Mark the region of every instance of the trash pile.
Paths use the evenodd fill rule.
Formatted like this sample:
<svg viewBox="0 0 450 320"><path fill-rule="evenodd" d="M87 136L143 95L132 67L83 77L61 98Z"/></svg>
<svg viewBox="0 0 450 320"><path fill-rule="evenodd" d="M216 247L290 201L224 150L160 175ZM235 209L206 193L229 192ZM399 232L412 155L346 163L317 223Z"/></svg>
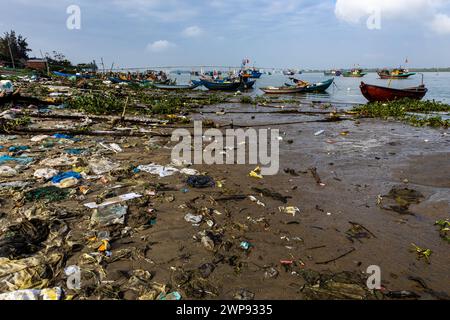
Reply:
<svg viewBox="0 0 450 320"><path fill-rule="evenodd" d="M300 299L382 299L391 297L367 289L363 275L347 272L334 274L311 271L311 265L330 265L354 253L355 248L340 255L335 248L322 260L307 252L303 236L296 227L304 223L305 206L293 193L298 187L285 188L269 182L271 177L263 176L261 167L247 166L233 179L231 170L209 166L194 166L189 163L170 159L172 148L171 133L174 128L190 129L188 111L191 107L216 101L212 97L204 98L203 93L168 97L157 91L153 97L134 89L107 83L84 82L82 89L61 80L45 80L41 82L18 83L26 92L3 104L0 116L0 300L126 299L131 300L227 299L248 300L261 298L261 292L245 287L244 283L263 281L269 291L276 279L284 278L286 286L293 282L301 283L296 293ZM424 196L418 192L398 186L393 188L388 195L379 197L379 208L411 216L410 206L421 202ZM349 221L342 233L342 239L356 246L378 237L359 223ZM320 191L328 188L328 182L317 168L313 167L303 172L288 168L282 174L287 180L309 175L310 187ZM448 220L437 223L441 237L448 242ZM430 263L431 251L414 247L420 258ZM2 91L10 95L18 84L1 81ZM97 89L110 96L103 100L93 93ZM315 133L320 137L328 130ZM319 225L312 228L324 231ZM317 204L316 211L323 211ZM248 282L242 280L250 275Z"/></svg>

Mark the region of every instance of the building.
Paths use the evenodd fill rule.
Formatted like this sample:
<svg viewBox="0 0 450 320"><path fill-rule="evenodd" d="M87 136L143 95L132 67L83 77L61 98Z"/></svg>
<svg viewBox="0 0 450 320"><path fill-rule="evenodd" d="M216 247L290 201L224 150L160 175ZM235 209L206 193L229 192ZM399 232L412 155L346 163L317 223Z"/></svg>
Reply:
<svg viewBox="0 0 450 320"><path fill-rule="evenodd" d="M41 70L45 71L47 68L47 61L42 59L29 59L26 64L26 68L34 70Z"/></svg>

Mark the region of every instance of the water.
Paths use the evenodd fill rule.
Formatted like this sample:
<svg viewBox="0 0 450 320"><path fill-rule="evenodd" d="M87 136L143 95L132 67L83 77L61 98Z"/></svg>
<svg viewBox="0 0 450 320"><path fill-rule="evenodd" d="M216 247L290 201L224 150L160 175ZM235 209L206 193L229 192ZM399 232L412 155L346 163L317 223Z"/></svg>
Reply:
<svg viewBox="0 0 450 320"><path fill-rule="evenodd" d="M363 78L353 78L335 77L335 84L328 89L326 93L317 94L315 93L299 95L294 96L298 98L300 96L306 100L318 100L326 102L359 103L366 103L367 101L362 95L359 88L361 81L370 84L385 86L389 86L393 88L404 88L417 86L421 84L421 75L419 74L404 80L381 80L376 73L369 73ZM425 98L427 100L435 100L450 104L450 72L442 73L430 73L424 73L424 82L429 90ZM275 75L264 75L255 83L255 89L248 92L249 95L256 96L265 94L259 88L270 86L281 86L290 81L287 76L277 74ZM296 75L295 77L312 83L316 83L331 78L330 76L325 76L321 73L306 73L301 75ZM176 78L178 83L186 83L191 79L189 75L176 75L172 74L171 77Z"/></svg>

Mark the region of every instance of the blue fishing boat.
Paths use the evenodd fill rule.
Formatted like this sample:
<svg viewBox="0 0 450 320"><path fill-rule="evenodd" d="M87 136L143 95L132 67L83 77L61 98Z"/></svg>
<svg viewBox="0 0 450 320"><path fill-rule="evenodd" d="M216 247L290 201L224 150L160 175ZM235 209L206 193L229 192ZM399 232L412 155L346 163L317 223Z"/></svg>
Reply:
<svg viewBox="0 0 450 320"><path fill-rule="evenodd" d="M205 86L208 90L217 91L236 91L241 87L242 83L243 82L237 81L239 82L219 82L202 79L201 81L203 86Z"/></svg>
<svg viewBox="0 0 450 320"><path fill-rule="evenodd" d="M115 84L124 83L128 83L132 82L128 80L123 80L119 78L115 77L111 77L107 78L110 79L108 80Z"/></svg>
<svg viewBox="0 0 450 320"><path fill-rule="evenodd" d="M94 77L91 75L73 74L71 74L55 71L54 70L53 74L60 77L71 78L73 77L85 79L90 79Z"/></svg>
<svg viewBox="0 0 450 320"><path fill-rule="evenodd" d="M334 80L334 78L321 82L313 84L309 84L305 86L295 86L290 84L286 84L286 86L291 87L297 87L300 89L295 93L303 93L320 92L324 92L333 84ZM296 83L300 81L296 79L291 79Z"/></svg>
<svg viewBox="0 0 450 320"><path fill-rule="evenodd" d="M250 77L254 79L258 79L261 78L262 74L261 72L256 70L252 70Z"/></svg>

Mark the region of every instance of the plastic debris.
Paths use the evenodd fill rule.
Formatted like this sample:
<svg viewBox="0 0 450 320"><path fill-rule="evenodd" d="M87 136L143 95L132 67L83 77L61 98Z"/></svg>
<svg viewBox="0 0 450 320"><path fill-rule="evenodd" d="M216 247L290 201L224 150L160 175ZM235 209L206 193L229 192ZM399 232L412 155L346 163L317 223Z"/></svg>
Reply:
<svg viewBox="0 0 450 320"><path fill-rule="evenodd" d="M195 188L211 188L215 186L215 182L211 177L207 176L193 175L195 176L190 176L187 180L187 184L192 187Z"/></svg>
<svg viewBox="0 0 450 320"><path fill-rule="evenodd" d="M14 87L12 81L8 80L0 80L0 92L11 93L15 92L14 91Z"/></svg>
<svg viewBox="0 0 450 320"><path fill-rule="evenodd" d="M249 242L245 241L244 241L240 243L240 247L244 250L249 250L252 246Z"/></svg>
<svg viewBox="0 0 450 320"><path fill-rule="evenodd" d="M321 130L319 131L314 134L315 136L319 136L323 134L324 132L325 134L325 130Z"/></svg>
<svg viewBox="0 0 450 320"><path fill-rule="evenodd" d="M49 168L41 168L43 169L38 169L34 172L33 176L39 179L42 179L49 180L55 176L58 175L59 172L57 170Z"/></svg>
<svg viewBox="0 0 450 320"><path fill-rule="evenodd" d="M89 163L89 167L91 171L97 175L101 175L112 171L116 169L121 165L117 163L115 163L107 159L92 159Z"/></svg>
<svg viewBox="0 0 450 320"><path fill-rule="evenodd" d="M116 153L120 153L124 151L123 150L119 145L115 143L110 143L109 145L103 144L105 143L100 143L101 146L108 150L112 151Z"/></svg>
<svg viewBox="0 0 450 320"><path fill-rule="evenodd" d="M0 164L11 161L12 162L16 162L21 164L26 165L34 161L34 159L30 157L13 157L6 155L4 155L0 157Z"/></svg>
<svg viewBox="0 0 450 320"><path fill-rule="evenodd" d="M18 290L35 289L42 289L47 288L50 281L57 272L63 258L62 254L53 253L53 254L33 256L33 257L17 260L12 260L5 258L0 258L0 292L9 292Z"/></svg>
<svg viewBox="0 0 450 320"><path fill-rule="evenodd" d="M280 207L278 208L280 212L285 213L291 215L295 217L296 213L299 213L300 211L301 210L297 207L289 206L291 207Z"/></svg>
<svg viewBox="0 0 450 320"><path fill-rule="evenodd" d="M201 242L206 249L210 251L213 251L215 246L214 241L209 237L205 235L201 238Z"/></svg>
<svg viewBox="0 0 450 320"><path fill-rule="evenodd" d="M54 287L56 288L37 290L38 289L21 290L5 293L0 294L0 300L24 301L29 300L50 300L54 301L61 300L63 295L63 290L58 287Z"/></svg>
<svg viewBox="0 0 450 320"><path fill-rule="evenodd" d="M259 205L263 207L266 207L266 205L255 197L253 196L249 196L249 199L253 202L254 202Z"/></svg>
<svg viewBox="0 0 450 320"><path fill-rule="evenodd" d="M180 170L180 173L187 175L192 175L190 176L199 175L199 172L196 170L194 169L184 168Z"/></svg>
<svg viewBox="0 0 450 320"><path fill-rule="evenodd" d="M9 147L8 151L13 153L23 151L29 150L31 148L27 146L12 146L10 147Z"/></svg>
<svg viewBox="0 0 450 320"><path fill-rule="evenodd" d="M150 164L148 165L141 165L137 167L138 170L146 172L150 174L157 175L158 175L162 178L170 176L178 172L179 172L179 170L173 167L169 166L163 166L154 164Z"/></svg>
<svg viewBox="0 0 450 320"><path fill-rule="evenodd" d="M86 150L84 149L65 149L65 152L70 155L80 155L86 152Z"/></svg>
<svg viewBox="0 0 450 320"><path fill-rule="evenodd" d="M70 172L66 172L53 177L52 180L53 185L54 185L60 188L67 188L72 187L77 185L79 181L82 177L79 173L71 171Z"/></svg>
<svg viewBox="0 0 450 320"><path fill-rule="evenodd" d="M40 163L41 166L50 167L60 167L71 166L76 164L78 160L78 158L72 157L70 157L64 154L56 158L50 158L42 160Z"/></svg>
<svg viewBox="0 0 450 320"><path fill-rule="evenodd" d="M16 170L8 166L0 166L0 177L13 177L17 175L18 174Z"/></svg>
<svg viewBox="0 0 450 320"><path fill-rule="evenodd" d="M261 174L261 169L260 167L256 167L254 170L249 173L249 176L253 178L262 179L263 179L263 176Z"/></svg>
<svg viewBox="0 0 450 320"><path fill-rule="evenodd" d="M124 224L126 215L128 210L128 206L120 205L111 205L106 207L100 207L97 209L95 209L91 217L91 222L98 224L101 226L107 226L117 224Z"/></svg>
<svg viewBox="0 0 450 320"><path fill-rule="evenodd" d="M32 183L25 181L12 181L14 182L10 182L0 183L0 190L5 189L21 189L26 187L30 185Z"/></svg>
<svg viewBox="0 0 450 320"><path fill-rule="evenodd" d="M142 197L142 195L135 193L129 193L117 197L111 198L104 202L100 204L98 204L93 202L84 204L84 206L85 206L91 209L95 209L104 207L123 202Z"/></svg>
<svg viewBox="0 0 450 320"><path fill-rule="evenodd" d="M46 135L39 135L32 137L30 140L33 142L40 142L42 141L50 138L50 136Z"/></svg>
<svg viewBox="0 0 450 320"><path fill-rule="evenodd" d="M194 225L198 225L202 222L203 218L203 216L201 215L195 215L188 213L190 214L186 214L184 218L187 222L192 223Z"/></svg>
<svg viewBox="0 0 450 320"><path fill-rule="evenodd" d="M182 298L181 294L178 292L174 292L166 294L162 293L158 296L157 300L181 300Z"/></svg>
<svg viewBox="0 0 450 320"><path fill-rule="evenodd" d="M245 301L254 300L255 296L255 294L245 289L240 289L240 290L236 292L233 298L237 300L241 300Z"/></svg>

